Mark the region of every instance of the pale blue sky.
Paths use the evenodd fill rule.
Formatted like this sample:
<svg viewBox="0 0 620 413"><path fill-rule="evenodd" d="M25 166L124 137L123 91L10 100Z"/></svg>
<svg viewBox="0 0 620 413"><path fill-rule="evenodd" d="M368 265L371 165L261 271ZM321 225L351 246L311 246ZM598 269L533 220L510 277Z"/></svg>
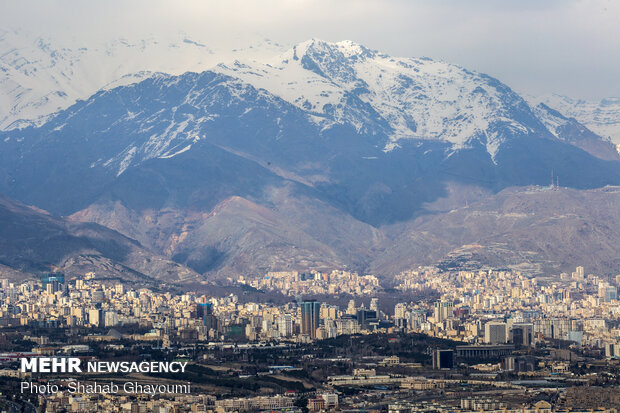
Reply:
<svg viewBox="0 0 620 413"><path fill-rule="evenodd" d="M314 37L332 41L349 39L390 54L402 56L427 56L441 59L495 76L518 91L533 94L559 93L575 97L598 99L609 96L620 96L620 1L610 0L427 0L231 0L221 1L199 0L117 0L95 1L71 0L5 0L0 3L0 27L17 27L54 36L72 35L86 38L108 38L126 36L145 36L162 31L184 31L216 48L259 36L268 37L281 43L292 44Z"/></svg>

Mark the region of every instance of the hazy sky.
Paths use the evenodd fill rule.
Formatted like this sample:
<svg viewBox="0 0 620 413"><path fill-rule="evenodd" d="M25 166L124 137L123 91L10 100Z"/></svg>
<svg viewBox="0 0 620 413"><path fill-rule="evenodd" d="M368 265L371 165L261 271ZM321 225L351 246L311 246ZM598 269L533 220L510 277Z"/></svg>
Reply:
<svg viewBox="0 0 620 413"><path fill-rule="evenodd" d="M614 0L433 0L427 1L405 0L173 0L115 0L95 1L73 0L0 0L0 27L13 27L60 37L69 35L98 40L116 37L148 36L162 32L177 32L181 30L217 49L261 36L286 44L292 44L315 37L331 41L349 39L390 54L402 56L425 56L441 59L495 76L520 92L535 94L559 93L571 96L593 99L620 95L620 1Z"/></svg>

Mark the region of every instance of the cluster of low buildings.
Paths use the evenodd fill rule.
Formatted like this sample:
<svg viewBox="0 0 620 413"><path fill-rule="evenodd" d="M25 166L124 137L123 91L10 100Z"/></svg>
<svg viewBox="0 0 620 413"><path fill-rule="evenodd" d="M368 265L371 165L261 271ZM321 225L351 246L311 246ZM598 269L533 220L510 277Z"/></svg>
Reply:
<svg viewBox="0 0 620 413"><path fill-rule="evenodd" d="M366 295L371 295L377 293L380 289L379 281L377 277L373 275L359 275L354 272L334 270L330 272L313 271L309 272L288 271L272 272L267 273L264 277L258 279L246 280L243 276L237 281L241 283L246 283L257 289L282 292L282 294L294 296L302 295L348 294L357 296Z"/></svg>
<svg viewBox="0 0 620 413"><path fill-rule="evenodd" d="M167 398L152 397L132 398L128 396L118 395L92 394L88 395L72 395L62 391L46 396L42 405L46 406L45 413L68 412L88 412L99 411L125 413L137 413L146 412L153 413L202 412L227 413L225 412L285 411L291 413L301 413L302 409L295 405L297 394L290 394L236 398L230 398L218 400L213 396L207 395L183 395ZM305 407L314 412L337 409L339 405L338 393L318 393L309 398Z"/></svg>
<svg viewBox="0 0 620 413"><path fill-rule="evenodd" d="M215 397L206 395L187 395L168 398L146 397L138 399L127 396L112 394L90 394L72 395L61 391L56 393L43 397L39 404L45 406L45 413L68 412L106 412L133 413L150 412L155 413L194 412L205 412L215 407Z"/></svg>
<svg viewBox="0 0 620 413"><path fill-rule="evenodd" d="M0 326L65 327L84 327L93 329L93 335L83 337L84 341L104 339L97 331L104 329L118 335L113 329L125 326L141 326L150 328L149 333L132 335L124 337L135 340L160 340L162 347L169 347L171 339L198 341L227 340L272 341L276 340L299 341L308 341L358 333L372 323L378 324L386 320L380 319L376 302L370 309L352 307L349 312L341 311L338 307L313 300L302 300L281 305L262 303L240 303L237 296L232 294L225 297L210 297L193 293L177 295L156 292L148 289L128 289L125 285L100 283L93 276L73 281L65 280L63 274L51 275L47 274L39 282L29 281L18 285L0 279Z"/></svg>
<svg viewBox="0 0 620 413"><path fill-rule="evenodd" d="M576 409L554 409L551 404L545 401L541 401L520 407L508 408L506 404L495 400L485 399L462 399L460 408L457 408L439 403L402 403L389 405L388 413L436 412L437 413L472 413L476 412L491 413L616 413L618 409L612 408Z"/></svg>
<svg viewBox="0 0 620 413"><path fill-rule="evenodd" d="M571 274L563 273L558 277L532 277L518 272L492 270L473 272L466 271L443 272L433 268L404 272L397 277L398 289L405 291L433 289L440 295L440 299L433 303L432 315L429 303L408 303L398 304L395 309L395 317L399 323L409 329L424 331L430 335L464 341L468 343L534 345L538 340L549 339L567 341L579 346L587 346L603 349L607 357L620 357L620 304L617 293L620 277L602 277L585 274L583 267L579 267Z"/></svg>

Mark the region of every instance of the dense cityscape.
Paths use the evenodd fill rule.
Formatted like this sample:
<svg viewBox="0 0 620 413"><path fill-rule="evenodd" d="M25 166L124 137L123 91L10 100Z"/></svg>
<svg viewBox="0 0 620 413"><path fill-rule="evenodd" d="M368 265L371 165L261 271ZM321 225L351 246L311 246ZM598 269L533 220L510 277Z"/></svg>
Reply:
<svg viewBox="0 0 620 413"><path fill-rule="evenodd" d="M2 394L15 394L20 380L50 385L45 375L21 372L16 364L23 356L79 357L98 360L119 359L186 360L190 368L181 376L159 374L93 375L86 378L87 387L111 380L125 384L124 390L112 392L90 391L83 385L76 390L71 377L56 377L57 391L36 387L5 402L49 412L106 410L139 412L208 411L438 411L507 411L522 412L578 411L593 404L606 412L620 407L619 379L620 357L620 302L617 295L620 276L603 277L586 273L583 267L556 277L531 276L510 270L446 271L431 267L401 273L390 288L383 288L377 277L344 271L318 272L272 272L259 279L240 278L235 282L255 294L212 296L196 293L175 294L97 280L96 274L67 278L61 273L46 273L38 280L15 284L3 278L0 282L0 342L3 379ZM145 398L145 390L132 390L139 385L167 390ZM189 392L178 391L180 383L189 385ZM278 293L279 301L268 293ZM262 293L263 300L252 299ZM407 302L406 297L421 297Z"/></svg>

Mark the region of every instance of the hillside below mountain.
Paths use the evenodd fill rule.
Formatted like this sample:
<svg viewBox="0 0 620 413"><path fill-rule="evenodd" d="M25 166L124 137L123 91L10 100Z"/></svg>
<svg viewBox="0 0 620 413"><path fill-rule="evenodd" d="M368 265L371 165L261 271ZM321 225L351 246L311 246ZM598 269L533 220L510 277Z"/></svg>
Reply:
<svg viewBox="0 0 620 413"><path fill-rule="evenodd" d="M272 195L280 200L277 207L265 208L240 198L225 201L206 214L184 214L180 211L159 211L157 215L131 216L121 204L92 207L75 214L71 219L98 222L145 240L154 239L151 233L136 233L136 229L147 232L155 228L162 239L153 248L213 277L259 276L270 270L326 270L344 268L381 275L387 279L403 271L427 265L456 270L475 270L485 268L507 268L533 274L558 274L583 264L592 273L614 274L620 271L620 229L616 224L620 218L620 187L585 190L551 187L508 188L494 195L484 191L476 192L470 187L450 185L451 196L426 205L427 211L411 221L375 228L346 216L337 210L307 199L294 200L286 190ZM182 221L173 225L170 220Z"/></svg>
<svg viewBox="0 0 620 413"><path fill-rule="evenodd" d="M336 209L309 199L295 199L285 190L275 192L272 197L280 200L278 208L267 208L238 197L233 197L221 203L208 213L177 210L160 210L138 215L118 203L94 206L73 215L68 222L36 209L2 198L0 205L0 248L0 274L11 279L25 278L49 269L50 265L57 265L67 274L79 276L92 271L102 278L120 279L138 284L151 284L160 280L175 284L194 283L201 277L174 261L180 262L212 278L236 278L240 275L260 276L271 270L327 270L342 268L381 275L387 281L402 271L428 265L455 270L474 270L488 268L507 268L533 274L557 274L583 264L592 273L613 274L620 271L620 230L616 224L620 218L620 187L586 190L546 187L509 188L495 195L470 192L470 188L452 186L453 196L427 205L428 211L412 221L375 228L351 218ZM104 224L151 244L145 249L139 243L92 221Z"/></svg>
<svg viewBox="0 0 620 413"><path fill-rule="evenodd" d="M193 271L162 256L153 253L141 247L139 243L98 224L69 222L41 210L18 203L4 197L0 197L0 276L12 279L28 278L50 270L52 266L56 267L67 275L83 277L85 273L94 272L98 279L130 281L138 285L159 285L162 280L166 283L178 283L196 280L197 274Z"/></svg>
<svg viewBox="0 0 620 413"><path fill-rule="evenodd" d="M527 187L523 188L509 188L495 195L482 195L460 207L434 211L406 224L384 228L391 239L389 247L371 263L371 272L392 274L421 265L437 265L445 269L475 269L487 267L516 269L531 273L558 274L563 271L571 271L578 265L583 265L592 273L615 275L620 272L620 228L617 224L620 220L620 187L609 187L591 190L545 187Z"/></svg>

